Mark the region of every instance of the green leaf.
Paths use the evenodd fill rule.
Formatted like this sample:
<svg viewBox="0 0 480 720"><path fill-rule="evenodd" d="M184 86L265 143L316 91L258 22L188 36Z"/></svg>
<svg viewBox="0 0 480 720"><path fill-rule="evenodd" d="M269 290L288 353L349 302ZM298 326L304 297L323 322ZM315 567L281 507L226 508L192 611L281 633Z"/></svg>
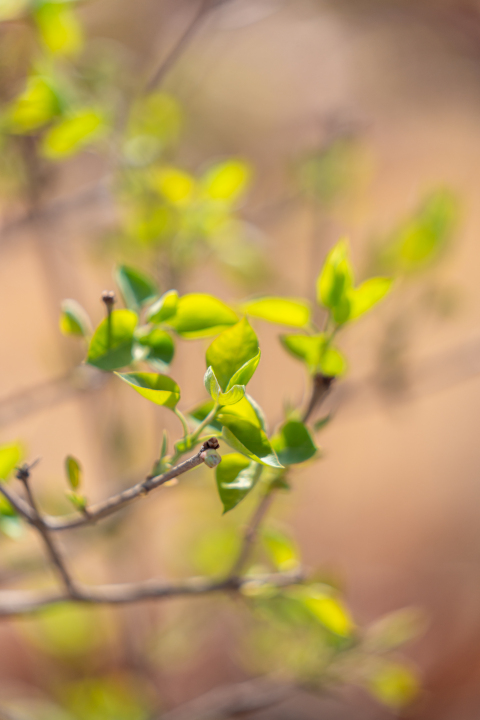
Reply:
<svg viewBox="0 0 480 720"><path fill-rule="evenodd" d="M0 446L0 480L6 480L12 471L18 466L23 455L23 449L20 443L16 442Z"/></svg>
<svg viewBox="0 0 480 720"><path fill-rule="evenodd" d="M350 308L348 294L353 286L353 269L350 262L349 255L349 248L346 240L340 240L328 254L321 272L317 281L317 298L319 303L332 310L336 322L340 324L349 316Z"/></svg>
<svg viewBox="0 0 480 720"><path fill-rule="evenodd" d="M242 454L234 453L223 455L221 464L216 469L216 478L217 486L220 498L224 507L224 513L234 508L250 492L257 482L260 476L262 466L257 463L251 461Z"/></svg>
<svg viewBox="0 0 480 720"><path fill-rule="evenodd" d="M147 302L160 294L156 282L149 276L141 271L125 265L121 265L116 268L115 275L115 279L126 305L129 309L138 310Z"/></svg>
<svg viewBox="0 0 480 720"><path fill-rule="evenodd" d="M178 299L177 313L167 322L178 334L187 339L193 339L211 336L217 334L226 328L237 323L238 318L235 312L223 302L211 295L200 293L186 294Z"/></svg>
<svg viewBox="0 0 480 720"><path fill-rule="evenodd" d="M136 313L130 310L113 310L110 319L105 318L97 328L90 342L87 358L87 363L108 371L115 370L129 365L133 359L133 354L134 333L138 320Z"/></svg>
<svg viewBox="0 0 480 720"><path fill-rule="evenodd" d="M162 167L153 171L151 179L152 185L164 198L174 205L183 206L187 205L193 199L196 187L195 179L187 173L175 167Z"/></svg>
<svg viewBox="0 0 480 720"><path fill-rule="evenodd" d="M386 706L395 709L401 708L409 704L415 699L419 692L419 683L415 674L411 668L404 664L396 662L388 662L380 661L368 679L367 686L372 695Z"/></svg>
<svg viewBox="0 0 480 720"><path fill-rule="evenodd" d="M34 17L39 30L41 39L46 49L54 55L69 56L75 55L82 49L83 41L83 35L81 26L71 7L72 2L48 2L42 1L35 10Z"/></svg>
<svg viewBox="0 0 480 720"><path fill-rule="evenodd" d="M265 297L242 304L242 311L251 316L259 318L277 324L302 328L307 326L310 322L310 305L305 301L279 297Z"/></svg>
<svg viewBox="0 0 480 720"><path fill-rule="evenodd" d="M251 378L258 364L260 357L257 337L246 318L242 318L240 322L225 330L213 341L207 350L206 357L207 366L212 366L222 390L228 390L234 385L246 385Z"/></svg>
<svg viewBox="0 0 480 720"><path fill-rule="evenodd" d="M269 556L278 571L283 572L287 572L292 570L298 566L300 562L298 549L295 543L283 533L276 529L270 528L265 528L262 533L262 539Z"/></svg>
<svg viewBox="0 0 480 720"><path fill-rule="evenodd" d="M80 487L82 478L82 469L80 464L76 458L70 455L65 458L65 467L67 478L73 490L76 491Z"/></svg>
<svg viewBox="0 0 480 720"><path fill-rule="evenodd" d="M250 182L252 171L251 167L246 163L239 160L229 160L225 162L219 163L208 169L201 181L202 188L204 196L210 199L233 203L237 201L244 193Z"/></svg>
<svg viewBox="0 0 480 720"><path fill-rule="evenodd" d="M173 316L174 316L177 310L179 296L177 290L170 290L160 297L148 310L146 316L147 321L151 323L160 323L164 322Z"/></svg>
<svg viewBox="0 0 480 720"><path fill-rule="evenodd" d="M145 352L142 354L142 358L156 369L160 371L164 370L173 360L175 349L174 343L169 333L159 328L153 328L143 327L138 329L135 335L136 342L140 345Z"/></svg>
<svg viewBox="0 0 480 720"><path fill-rule="evenodd" d="M6 118L9 129L16 134L27 134L44 126L60 113L61 109L60 98L50 79L42 76L33 76L28 79L25 90L12 102L7 110Z"/></svg>
<svg viewBox="0 0 480 720"><path fill-rule="evenodd" d="M263 412L259 405L254 401L252 397L246 394L245 397L233 406L226 408L219 413L218 418L225 418L228 420L229 417L244 419L266 432L266 420Z"/></svg>
<svg viewBox="0 0 480 720"><path fill-rule="evenodd" d="M348 320L354 320L367 312L385 297L389 292L393 282L391 278L383 277L376 277L367 280L356 288L350 291L349 297L351 306Z"/></svg>
<svg viewBox="0 0 480 720"><path fill-rule="evenodd" d="M0 495L0 531L9 538L15 540L20 538L24 534L25 526L13 507L3 495Z"/></svg>
<svg viewBox="0 0 480 720"><path fill-rule="evenodd" d="M202 422L210 413L213 410L215 403L213 400L207 400L198 405L189 411L188 415L198 422ZM217 433L221 433L222 427L221 423L217 420L213 420L206 428L206 432L208 433L210 428ZM237 405L241 403L241 400Z"/></svg>
<svg viewBox="0 0 480 720"><path fill-rule="evenodd" d="M171 409L175 408L180 398L180 389L176 382L168 376L156 373L136 372L131 373L116 373L122 380L130 385L141 395L156 404L167 407Z"/></svg>
<svg viewBox="0 0 480 720"><path fill-rule="evenodd" d="M315 431L317 432L321 430L329 424L333 417L331 413L321 418L315 422L313 426Z"/></svg>
<svg viewBox="0 0 480 720"><path fill-rule="evenodd" d="M105 129L106 125L105 116L96 110L88 108L79 111L75 114L60 121L47 132L41 144L41 152L43 156L51 160L60 160L73 155L88 145L96 141Z"/></svg>
<svg viewBox="0 0 480 720"><path fill-rule="evenodd" d="M233 386L228 392L224 393L222 392L219 384L212 367L209 367L204 377L204 383L207 391L213 399L216 402L222 406L229 406L238 403L245 395L245 387L238 385Z"/></svg>
<svg viewBox="0 0 480 720"><path fill-rule="evenodd" d="M271 443L277 454L279 461L285 466L302 463L308 460L314 456L318 449L315 445L307 428L302 422L294 420L288 420L281 428L278 434L272 439Z"/></svg>
<svg viewBox="0 0 480 720"><path fill-rule="evenodd" d="M327 336L323 333L315 336L297 335L284 335L280 336L280 340L285 349L294 357L301 360L305 363L312 374L319 372L332 377L344 374L347 368L347 364L345 359L338 349L334 348L327 340Z"/></svg>
<svg viewBox="0 0 480 720"><path fill-rule="evenodd" d="M219 418L223 426L223 436L226 442L234 449L255 461L268 466L279 468L283 467L279 461L264 431L257 426L244 419L224 413Z"/></svg>
<svg viewBox="0 0 480 720"><path fill-rule="evenodd" d="M342 637L350 637L354 629L354 624L347 609L340 599L336 596L332 588L325 585L310 585L293 588L287 593L291 596L295 598L302 603L317 620L327 629L333 633Z"/></svg>
<svg viewBox="0 0 480 720"><path fill-rule="evenodd" d="M84 337L88 337L92 333L92 328L89 316L79 303L72 299L67 299L62 302L61 307L61 311L59 324L61 332L65 335L71 335Z"/></svg>
<svg viewBox="0 0 480 720"><path fill-rule="evenodd" d="M78 511L81 512L85 510L87 506L87 498L83 495L74 491L67 491L66 494L67 498Z"/></svg>

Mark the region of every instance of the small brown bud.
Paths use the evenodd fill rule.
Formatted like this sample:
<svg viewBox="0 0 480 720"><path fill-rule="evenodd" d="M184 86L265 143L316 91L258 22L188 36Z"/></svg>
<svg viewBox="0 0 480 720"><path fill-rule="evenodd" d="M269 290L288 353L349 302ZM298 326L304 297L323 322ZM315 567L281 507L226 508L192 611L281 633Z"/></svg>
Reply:
<svg viewBox="0 0 480 720"><path fill-rule="evenodd" d="M108 307L106 308L110 308L115 304L116 300L115 293L112 291L110 291L104 290L101 297L103 303Z"/></svg>
<svg viewBox="0 0 480 720"><path fill-rule="evenodd" d="M220 443L216 437L212 437L203 443L202 447L202 451L204 451L208 449L217 449L220 447Z"/></svg>

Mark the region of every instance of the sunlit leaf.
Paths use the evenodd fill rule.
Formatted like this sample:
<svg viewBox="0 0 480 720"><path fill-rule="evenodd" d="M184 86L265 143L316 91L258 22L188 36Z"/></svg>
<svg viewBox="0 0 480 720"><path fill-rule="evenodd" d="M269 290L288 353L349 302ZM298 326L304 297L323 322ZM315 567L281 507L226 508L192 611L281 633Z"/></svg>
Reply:
<svg viewBox="0 0 480 720"><path fill-rule="evenodd" d="M147 311L146 316L147 321L153 323L161 323L166 321L173 316L174 316L177 310L179 296L177 290L170 290L160 297Z"/></svg>
<svg viewBox="0 0 480 720"><path fill-rule="evenodd" d="M9 129L15 134L26 134L36 130L47 124L61 112L61 105L59 96L51 81L47 78L42 76L33 76L28 79L25 90L11 103L6 112L6 118Z"/></svg>
<svg viewBox="0 0 480 720"><path fill-rule="evenodd" d="M193 293L179 297L176 314L168 320L168 324L180 335L188 339L193 339L215 335L230 326L238 322L238 318L235 312L223 302L211 295L200 293Z"/></svg>
<svg viewBox="0 0 480 720"><path fill-rule="evenodd" d="M266 432L266 419L264 413L260 407L251 396L247 394L244 398L234 405L227 408L222 409L218 417L228 419L229 417L240 418L246 420Z"/></svg>
<svg viewBox="0 0 480 720"><path fill-rule="evenodd" d="M350 637L354 629L354 624L346 607L330 587L323 585L309 585L307 586L300 586L289 591L290 596L294 597L301 602L320 623L331 632L342 637Z"/></svg>
<svg viewBox="0 0 480 720"><path fill-rule="evenodd" d="M65 469L68 481L73 490L76 491L80 487L82 479L82 469L80 463L74 456L68 455L65 460Z"/></svg>
<svg viewBox="0 0 480 720"><path fill-rule="evenodd" d="M353 285L353 269L350 262L348 244L346 240L340 240L328 254L317 281L317 298L319 302L332 311L335 321L340 324L348 319L350 308L348 294Z"/></svg>
<svg viewBox="0 0 480 720"><path fill-rule="evenodd" d="M265 297L242 304L242 311L251 316L259 318L273 323L295 327L304 327L308 325L310 321L310 309L309 304L305 301L279 297Z"/></svg>
<svg viewBox="0 0 480 720"><path fill-rule="evenodd" d="M145 273L137 269L125 265L121 265L116 268L115 275L115 279L127 307L136 311L159 294L158 287L154 279Z"/></svg>
<svg viewBox="0 0 480 720"><path fill-rule="evenodd" d="M226 413L218 416L223 426L223 436L226 442L235 450L245 455L255 461L273 467L279 468L283 467L279 461L264 431L257 426L244 419L230 415Z"/></svg>
<svg viewBox="0 0 480 720"><path fill-rule="evenodd" d="M72 299L67 299L62 302L61 307L61 312L59 324L61 332L65 335L71 335L84 337L88 337L92 333L92 328L89 316L79 303Z"/></svg>
<svg viewBox="0 0 480 720"><path fill-rule="evenodd" d="M311 374L321 372L325 375L332 377L344 374L347 368L347 364L345 359L338 349L334 348L327 340L327 336L324 333L312 336L308 335L281 335L280 339L284 347L292 356L305 362Z"/></svg>
<svg viewBox="0 0 480 720"><path fill-rule="evenodd" d="M180 389L176 382L168 376L156 373L136 372L131 373L116 373L122 380L130 385L142 396L156 404L167 407L171 409L175 408L180 398Z"/></svg>
<svg viewBox="0 0 480 720"><path fill-rule="evenodd" d="M208 393L209 393L215 402L222 406L229 406L237 403L245 397L245 386L236 385L232 386L226 393L222 392L220 386L213 370L210 366L204 376L204 383Z"/></svg>
<svg viewBox="0 0 480 720"><path fill-rule="evenodd" d="M207 400L194 407L188 414L192 418L196 421L200 422L204 420L210 413L213 409L215 404L213 400ZM222 427L220 422L215 419L208 426L206 430L207 433L212 431L217 434L221 434Z"/></svg>
<svg viewBox="0 0 480 720"><path fill-rule="evenodd" d="M83 41L83 31L70 2L47 2L43 0L35 10L34 16L44 47L51 53L55 55L72 56L78 53L82 49Z"/></svg>
<svg viewBox="0 0 480 720"><path fill-rule="evenodd" d="M227 390L234 385L246 385L251 378L258 364L260 358L257 337L245 317L240 322L225 330L212 342L207 351L206 356L207 365L212 367L222 389Z"/></svg>
<svg viewBox="0 0 480 720"><path fill-rule="evenodd" d="M171 95L161 92L154 92L139 99L135 104L129 120L128 131L131 137L140 137L150 136L158 140L157 151L178 140L183 120L183 113L179 102Z"/></svg>
<svg viewBox="0 0 480 720"><path fill-rule="evenodd" d="M216 469L216 478L217 486L220 498L224 507L224 513L234 508L251 490L254 487L260 476L262 466L257 463L251 461L242 454L234 453L223 455L221 464Z"/></svg>
<svg viewBox="0 0 480 720"><path fill-rule="evenodd" d="M42 154L47 158L53 160L60 160L70 156L96 141L101 135L105 129L106 123L104 115L95 109L83 109L72 115L61 120L48 131L43 139L41 146Z"/></svg>
<svg viewBox="0 0 480 720"><path fill-rule="evenodd" d="M21 444L17 442L11 443L0 446L0 480L6 480L11 473L19 464L23 454L23 449Z"/></svg>
<svg viewBox="0 0 480 720"><path fill-rule="evenodd" d="M272 445L276 452L279 460L285 466L302 463L316 455L317 449L307 428L302 422L294 420L289 420L281 427L279 432L271 441Z"/></svg>
<svg viewBox="0 0 480 720"><path fill-rule="evenodd" d="M290 571L298 566L300 561L299 555L299 551L293 540L277 529L273 528L265 528L262 532L262 539L269 556L278 571L285 572Z"/></svg>
<svg viewBox="0 0 480 720"><path fill-rule="evenodd" d="M354 320L367 312L385 297L390 291L392 284L392 279L384 277L375 277L367 280L356 288L351 290L349 296L351 306L350 309L348 320Z"/></svg>
<svg viewBox="0 0 480 720"><path fill-rule="evenodd" d="M166 199L173 204L181 206L188 204L194 196L196 184L194 178L186 172L174 167L162 167L152 172L152 183L155 189Z"/></svg>
<svg viewBox="0 0 480 720"><path fill-rule="evenodd" d="M113 310L110 319L105 318L96 329L89 346L86 362L103 370L115 370L130 364L133 359L133 353L134 333L138 320L136 313L130 310Z"/></svg>
<svg viewBox="0 0 480 720"><path fill-rule="evenodd" d="M224 201L232 203L236 202L244 193L249 185L252 173L251 167L245 162L238 160L228 160L228 161L217 164L208 169L201 181L204 195L210 199Z"/></svg>
<svg viewBox="0 0 480 720"><path fill-rule="evenodd" d="M141 346L142 350L141 358L160 371L164 370L173 360L175 349L174 343L169 333L159 328L151 328L145 327L136 331L135 336L135 341ZM136 349L133 354L136 356Z"/></svg>
<svg viewBox="0 0 480 720"><path fill-rule="evenodd" d="M411 668L406 665L395 662L384 661L379 663L374 673L371 674L367 684L369 690L375 698L389 707L395 709L401 708L411 703L417 696L419 692L419 683L417 677Z"/></svg>

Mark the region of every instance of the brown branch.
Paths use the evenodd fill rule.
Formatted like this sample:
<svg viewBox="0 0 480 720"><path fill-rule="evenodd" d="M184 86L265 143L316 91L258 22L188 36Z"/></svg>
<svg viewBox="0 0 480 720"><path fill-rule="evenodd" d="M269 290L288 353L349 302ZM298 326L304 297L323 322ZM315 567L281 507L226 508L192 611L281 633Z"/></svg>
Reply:
<svg viewBox="0 0 480 720"><path fill-rule="evenodd" d="M33 516L29 520L30 524L35 527L43 541L52 565L66 589L68 598L76 598L76 585L71 576L61 552L56 542L52 537L38 509L30 484L30 466L24 464L17 472L17 478L23 482Z"/></svg>
<svg viewBox="0 0 480 720"><path fill-rule="evenodd" d="M230 578L236 578L243 570L250 556L252 549L257 537L261 525L273 501L273 488L270 488L262 497L246 530L238 557L230 573Z"/></svg>
<svg viewBox="0 0 480 720"><path fill-rule="evenodd" d="M167 584L161 581L152 580L147 582L100 586L92 587L76 584L74 597L68 591L54 591L46 593L35 593L15 591L0 591L0 617L9 617L25 615L61 603L72 601L79 603L112 605L137 603L143 601L188 596L196 596L221 592L238 592L248 585L271 585L277 587L286 587L304 580L303 574L297 571L293 573L258 575L232 579L213 580L209 578L190 578L177 584Z"/></svg>
<svg viewBox="0 0 480 720"><path fill-rule="evenodd" d="M214 6L211 0L200 0L198 7L193 17L177 41L163 60L149 81L146 86L146 93L151 92L161 84L167 74L173 66L183 54L204 21L208 13Z"/></svg>
<svg viewBox="0 0 480 720"><path fill-rule="evenodd" d="M224 720L228 718L240 716L265 709L278 704L294 693L297 689L292 683L282 682L267 678L260 678L231 685L216 688L190 702L162 715L160 720Z"/></svg>

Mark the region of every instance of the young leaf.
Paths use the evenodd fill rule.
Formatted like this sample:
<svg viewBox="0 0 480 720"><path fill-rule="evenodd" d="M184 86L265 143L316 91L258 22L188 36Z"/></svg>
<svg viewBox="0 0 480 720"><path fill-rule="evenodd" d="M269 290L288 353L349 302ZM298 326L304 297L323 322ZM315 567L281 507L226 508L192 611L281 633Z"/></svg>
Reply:
<svg viewBox="0 0 480 720"><path fill-rule="evenodd" d="M317 432L321 430L329 424L329 423L332 419L332 415L331 413L316 421L313 426L315 431Z"/></svg>
<svg viewBox="0 0 480 720"><path fill-rule="evenodd" d="M258 364L260 357L257 337L246 318L244 318L239 322L225 330L213 341L207 350L206 357L207 365L212 367L223 391L227 390L234 385L246 385L251 378Z"/></svg>
<svg viewBox="0 0 480 720"><path fill-rule="evenodd" d="M72 299L67 299L62 302L60 320L59 324L61 332L65 335L72 335L76 336L87 337L91 334L92 330L91 322L87 313L78 302Z"/></svg>
<svg viewBox="0 0 480 720"><path fill-rule="evenodd" d="M298 566L300 561L298 548L292 540L283 533L276 529L270 528L265 528L262 533L262 538L266 549L271 559L277 570L281 572L286 572L290 571Z"/></svg>
<svg viewBox="0 0 480 720"><path fill-rule="evenodd" d="M73 490L76 491L80 487L82 478L82 469L77 459L70 455L65 458L65 467L67 478Z"/></svg>
<svg viewBox="0 0 480 720"><path fill-rule="evenodd" d="M61 104L59 95L49 78L36 75L29 78L25 89L10 105L7 110L6 119L9 130L15 134L27 134L40 128L48 123L61 112Z"/></svg>
<svg viewBox="0 0 480 720"><path fill-rule="evenodd" d="M174 316L177 310L179 296L177 290L170 290L158 299L148 310L146 316L147 321L155 324L162 323Z"/></svg>
<svg viewBox="0 0 480 720"><path fill-rule="evenodd" d="M11 443L0 446L0 481L6 479L19 463L23 454L22 446L17 442Z"/></svg>
<svg viewBox="0 0 480 720"><path fill-rule="evenodd" d="M283 467L279 461L270 443L266 434L260 428L244 419L230 415L227 413L221 415L221 420L223 427L223 436L226 442L234 449L255 461L268 466L279 468Z"/></svg>
<svg viewBox="0 0 480 720"><path fill-rule="evenodd" d="M84 511L87 505L87 498L83 495L74 491L67 491L66 494L67 497L76 509L81 512Z"/></svg>
<svg viewBox="0 0 480 720"><path fill-rule="evenodd" d="M88 108L79 111L75 114L61 120L46 133L41 144L41 152L43 156L51 160L61 160L74 154L98 139L106 127L106 120L102 113L94 109Z"/></svg>
<svg viewBox="0 0 480 720"><path fill-rule="evenodd" d="M219 495L223 505L225 513L234 508L251 490L255 485L259 478L262 466L257 463L251 461L242 454L234 453L223 455L221 464L216 469L216 481Z"/></svg>
<svg viewBox="0 0 480 720"><path fill-rule="evenodd" d="M133 359L133 353L134 333L138 320L136 313L130 310L113 310L110 317L103 320L97 328L90 342L87 358L87 363L108 371L115 370L129 365Z"/></svg>
<svg viewBox="0 0 480 720"><path fill-rule="evenodd" d="M69 56L75 55L81 50L83 43L83 35L81 26L75 14L71 8L71 3L54 1L48 2L43 1L37 5L33 16L38 27L42 42L46 49L54 55Z"/></svg>
<svg viewBox="0 0 480 720"><path fill-rule="evenodd" d="M193 199L196 187L195 179L186 172L174 167L163 167L152 172L152 184L159 193L167 200L174 205L182 206L186 205Z"/></svg>
<svg viewBox="0 0 480 720"><path fill-rule="evenodd" d="M351 637L354 628L354 624L347 609L330 587L323 585L310 585L293 588L289 591L289 595L297 599L311 614L315 618L327 629L333 633L342 637Z"/></svg>
<svg viewBox="0 0 480 720"><path fill-rule="evenodd" d="M383 277L376 277L367 280L359 286L350 292L350 309L349 320L354 320L367 312L372 308L386 296L390 290L393 282L391 278Z"/></svg>
<svg viewBox="0 0 480 720"><path fill-rule="evenodd" d="M136 311L141 308L144 304L159 294L158 288L156 282L148 275L136 269L123 265L119 265L115 271L115 279L120 290L125 303L128 308Z"/></svg>
<svg viewBox="0 0 480 720"><path fill-rule="evenodd" d="M371 694L378 700L388 707L398 710L412 702L418 694L419 690L419 682L413 670L405 664L401 664L397 662L380 661L376 665L367 682L367 686Z"/></svg>
<svg viewBox="0 0 480 720"><path fill-rule="evenodd" d="M331 377L341 375L346 371L347 365L345 359L338 349L334 348L327 340L327 336L323 333L315 336L297 335L286 335L280 336L281 343L284 347L292 356L305 362L311 374L319 372Z"/></svg>
<svg viewBox="0 0 480 720"><path fill-rule="evenodd" d="M156 404L167 407L171 409L175 408L180 398L180 389L176 382L168 376L156 373L136 372L131 373L116 373L118 377L131 386L142 396Z"/></svg>
<svg viewBox="0 0 480 720"><path fill-rule="evenodd" d="M245 191L250 181L252 171L250 166L246 163L239 160L229 160L225 162L219 163L208 169L201 181L203 193L207 198L232 203L238 200Z"/></svg>
<svg viewBox="0 0 480 720"><path fill-rule="evenodd" d="M173 341L170 334L159 328L155 328L151 329L143 327L138 330L135 334L136 342L147 352L143 354L143 359L156 369L160 371L164 370L173 360L175 349Z"/></svg>
<svg viewBox="0 0 480 720"><path fill-rule="evenodd" d="M302 463L316 455L317 449L307 428L302 422L293 420L288 420L281 428L278 434L272 439L271 443L277 454L279 461L285 466Z"/></svg>
<svg viewBox="0 0 480 720"><path fill-rule="evenodd" d="M331 309L337 323L341 324L348 319L350 308L348 297L348 293L353 286L353 269L350 262L348 244L346 240L340 240L328 254L321 272L317 281L317 296L318 302L322 304L327 308Z"/></svg>
<svg viewBox="0 0 480 720"><path fill-rule="evenodd" d="M202 422L210 413L213 409L215 404L213 400L209 400L203 402L194 408L188 413L190 417L199 422ZM222 427L221 423L217 420L213 420L206 430L206 432L211 432L209 429L218 433L221 433ZM236 405L239 405L242 401Z"/></svg>
<svg viewBox="0 0 480 720"><path fill-rule="evenodd" d="M310 321L310 305L305 301L279 297L265 297L257 300L253 300L242 305L242 311L248 315L262 319L272 323L301 328L306 327Z"/></svg>
<svg viewBox="0 0 480 720"><path fill-rule="evenodd" d="M193 339L211 336L217 334L226 328L238 322L238 316L226 304L209 294L195 293L179 297L176 314L168 320L168 324L181 336L187 339Z"/></svg>
<svg viewBox="0 0 480 720"><path fill-rule="evenodd" d="M252 397L246 394L244 398L234 405L224 409L219 413L218 417L219 419L232 417L246 420L262 430L266 433L266 420L263 412L259 405L254 401Z"/></svg>
<svg viewBox="0 0 480 720"><path fill-rule="evenodd" d="M229 406L238 403L245 395L245 386L235 385L226 393L222 392L219 384L212 367L209 367L204 377L204 383L208 393L210 394L214 401L223 406Z"/></svg>

